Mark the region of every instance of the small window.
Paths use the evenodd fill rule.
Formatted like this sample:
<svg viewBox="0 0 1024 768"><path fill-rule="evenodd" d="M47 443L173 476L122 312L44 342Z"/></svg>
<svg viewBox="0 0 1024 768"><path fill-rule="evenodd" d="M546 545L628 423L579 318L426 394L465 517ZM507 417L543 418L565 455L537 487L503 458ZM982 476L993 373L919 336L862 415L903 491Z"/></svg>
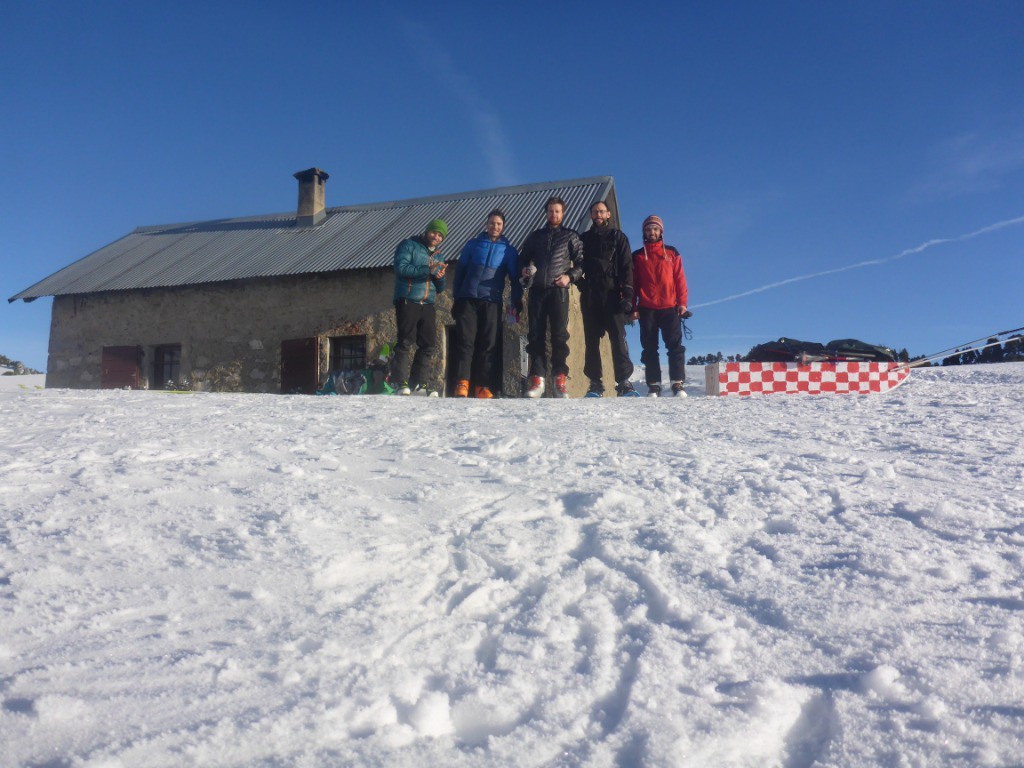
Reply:
<svg viewBox="0 0 1024 768"><path fill-rule="evenodd" d="M166 389L173 388L180 384L181 345L163 345L155 348L154 353L154 373L153 388L160 389Z"/></svg>
<svg viewBox="0 0 1024 768"><path fill-rule="evenodd" d="M330 368L332 372L362 370L366 367L366 336L354 336L334 337L330 338Z"/></svg>

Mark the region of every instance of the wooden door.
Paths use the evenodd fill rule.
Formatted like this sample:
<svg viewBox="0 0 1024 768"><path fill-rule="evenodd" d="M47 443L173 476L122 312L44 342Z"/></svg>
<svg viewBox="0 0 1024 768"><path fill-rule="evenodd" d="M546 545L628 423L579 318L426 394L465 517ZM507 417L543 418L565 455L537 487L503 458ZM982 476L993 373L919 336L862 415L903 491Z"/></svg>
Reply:
<svg viewBox="0 0 1024 768"><path fill-rule="evenodd" d="M314 394L319 386L319 344L316 336L311 338L297 339L283 341L281 347L281 393L286 394Z"/></svg>
<svg viewBox="0 0 1024 768"><path fill-rule="evenodd" d="M141 348L137 346L112 346L103 348L101 364L101 388L122 388L129 387L133 389L139 388L140 374Z"/></svg>

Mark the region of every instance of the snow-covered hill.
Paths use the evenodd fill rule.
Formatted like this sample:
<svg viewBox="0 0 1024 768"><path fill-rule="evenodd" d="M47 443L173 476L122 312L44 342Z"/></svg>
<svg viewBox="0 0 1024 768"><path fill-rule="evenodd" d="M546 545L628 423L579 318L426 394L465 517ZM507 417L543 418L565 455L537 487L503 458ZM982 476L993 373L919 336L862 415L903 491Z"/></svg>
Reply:
<svg viewBox="0 0 1024 768"><path fill-rule="evenodd" d="M10 369L0 366L0 392L24 390L29 390L42 389L45 385L45 374L38 374L16 375L10 373Z"/></svg>
<svg viewBox="0 0 1024 768"><path fill-rule="evenodd" d="M885 396L493 401L17 390L0 392L0 740L2 765L783 766L1021 765L1024 742L1024 364L915 371L908 384Z"/></svg>

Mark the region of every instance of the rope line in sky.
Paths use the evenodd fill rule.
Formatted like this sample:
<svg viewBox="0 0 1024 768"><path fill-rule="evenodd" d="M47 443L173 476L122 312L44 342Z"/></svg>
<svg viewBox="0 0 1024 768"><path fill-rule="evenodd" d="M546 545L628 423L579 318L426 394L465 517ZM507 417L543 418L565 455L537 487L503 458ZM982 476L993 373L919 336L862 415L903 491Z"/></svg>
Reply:
<svg viewBox="0 0 1024 768"><path fill-rule="evenodd" d="M969 240L994 231L1019 224L1024 223L1024 215L1011 219L1000 221L969 233L953 237L932 239L912 248L907 249L897 254L882 258L863 261L853 264L789 278L742 292L707 302L691 305L690 309L706 307L738 299L794 283L865 267L883 264L919 253L933 246Z"/></svg>

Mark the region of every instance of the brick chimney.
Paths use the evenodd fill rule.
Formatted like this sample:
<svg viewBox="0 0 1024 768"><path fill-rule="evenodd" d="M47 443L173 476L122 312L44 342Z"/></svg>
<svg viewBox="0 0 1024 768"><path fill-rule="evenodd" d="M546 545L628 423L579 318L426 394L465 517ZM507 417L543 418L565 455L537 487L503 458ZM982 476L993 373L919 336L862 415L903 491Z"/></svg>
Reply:
<svg viewBox="0 0 1024 768"><path fill-rule="evenodd" d="M329 174L316 167L292 174L299 181L298 197L297 224L301 227L310 227L319 224L325 217L325 182L329 178Z"/></svg>

